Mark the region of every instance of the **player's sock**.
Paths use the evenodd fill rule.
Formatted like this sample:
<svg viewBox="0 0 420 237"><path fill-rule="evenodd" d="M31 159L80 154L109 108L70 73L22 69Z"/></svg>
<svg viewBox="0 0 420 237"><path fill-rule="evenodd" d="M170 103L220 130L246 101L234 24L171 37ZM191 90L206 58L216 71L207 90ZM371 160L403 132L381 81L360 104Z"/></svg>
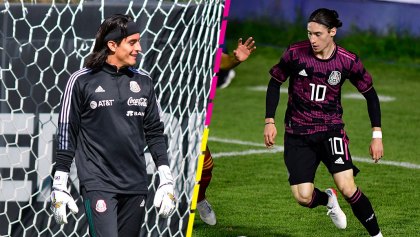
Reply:
<svg viewBox="0 0 420 237"><path fill-rule="evenodd" d="M199 188L199 192L197 202L197 209L199 213L201 220L206 223L210 225L215 225L217 221L216 220L216 216L210 204L206 199L206 195L205 195L207 188L209 185L212 177L213 161L211 154L208 148L209 147L207 147L204 158L202 174Z"/></svg>
<svg viewBox="0 0 420 237"><path fill-rule="evenodd" d="M326 206L328 202L328 195L324 192L323 192L316 188L315 187L312 195L312 199L311 202L305 207L314 208L320 205Z"/></svg>
<svg viewBox="0 0 420 237"><path fill-rule="evenodd" d="M206 195L205 195L207 188L209 185L212 177L213 161L211 154L208 148L207 149L205 153L205 154L203 167L201 179L199 188L199 192L197 202L204 200Z"/></svg>
<svg viewBox="0 0 420 237"><path fill-rule="evenodd" d="M376 216L373 209L371 204L368 198L361 192L359 188L357 188L356 192L350 198L346 199L349 204L350 204L354 214L362 224L367 230L371 236L377 236L380 231Z"/></svg>
<svg viewBox="0 0 420 237"><path fill-rule="evenodd" d="M377 235L371 237L383 237L382 233L380 231Z"/></svg>
<svg viewBox="0 0 420 237"><path fill-rule="evenodd" d="M209 185L212 177L212 173L210 172L208 172L204 173L203 171L202 175L199 188L199 192L197 202L204 200L206 195L205 195L207 188Z"/></svg>

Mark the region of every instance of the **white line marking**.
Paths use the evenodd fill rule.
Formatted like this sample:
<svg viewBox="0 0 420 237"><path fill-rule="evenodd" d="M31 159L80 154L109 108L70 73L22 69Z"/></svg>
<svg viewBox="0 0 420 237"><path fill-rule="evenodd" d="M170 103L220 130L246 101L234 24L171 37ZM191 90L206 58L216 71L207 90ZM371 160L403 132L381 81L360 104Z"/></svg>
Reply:
<svg viewBox="0 0 420 237"><path fill-rule="evenodd" d="M283 152L284 150L282 146L278 146L280 147L275 147L271 149L267 149L263 150L259 149L258 150L254 149L242 151L223 152L219 153L212 154L212 157L215 158L225 157L238 156L242 156L256 154L272 153L276 153Z"/></svg>
<svg viewBox="0 0 420 237"><path fill-rule="evenodd" d="M242 151L223 152L217 153L212 153L212 157L215 158L226 157L251 155L258 154L275 153L284 151L284 147L275 145L273 149L253 149ZM226 139L214 137L209 137L209 141L213 141L223 143L242 145L247 145L259 147L265 147L265 145L257 143L238 140L230 139ZM412 169L420 169L420 165L406 162L400 162L384 160L381 160L377 163L381 164L400 167ZM359 157L352 157L353 160L360 162L374 164L373 160L371 158Z"/></svg>
<svg viewBox="0 0 420 237"><path fill-rule="evenodd" d="M265 147L264 143L263 142L259 143L243 141L239 140L232 139L228 139L213 137L209 137L208 139L209 141L213 141L223 143L235 144L242 145L247 145L259 147Z"/></svg>
<svg viewBox="0 0 420 237"><path fill-rule="evenodd" d="M255 91L266 92L267 90L267 85L263 86L263 85L261 86L257 86L247 87L248 90ZM286 93L286 94L288 93L288 89L284 87L281 87L280 89L280 93Z"/></svg>
<svg viewBox="0 0 420 237"><path fill-rule="evenodd" d="M364 100L365 99L362 94L358 93L347 93L342 95L343 98L350 99ZM383 95L378 95L380 101L383 102L389 102L394 101L397 99L394 97ZM267 86L252 86L254 87L249 87L246 89L253 91L259 91L266 92L267 88ZM288 89L283 87L280 88L280 93L286 94L288 93Z"/></svg>
<svg viewBox="0 0 420 237"><path fill-rule="evenodd" d="M358 93L347 93L343 95L343 98L350 99L366 100L362 94ZM378 95L380 101L383 102L388 102L395 101L396 99L395 97L380 95Z"/></svg>
<svg viewBox="0 0 420 237"><path fill-rule="evenodd" d="M381 160L377 163L387 165L401 167L413 169L420 169L420 165L406 162L400 162L384 160ZM374 163L372 159L368 158L356 157L352 157L352 159L359 162L370 163Z"/></svg>

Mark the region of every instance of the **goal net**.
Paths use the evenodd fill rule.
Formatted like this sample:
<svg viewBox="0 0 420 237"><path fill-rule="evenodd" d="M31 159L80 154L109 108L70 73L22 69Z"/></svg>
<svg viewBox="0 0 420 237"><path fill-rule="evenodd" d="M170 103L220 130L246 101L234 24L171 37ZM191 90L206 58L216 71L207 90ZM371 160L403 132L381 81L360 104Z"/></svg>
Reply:
<svg viewBox="0 0 420 237"><path fill-rule="evenodd" d="M82 1L64 0L31 2L5 0L0 6L0 226L0 236L88 236L88 225L79 191L79 184L74 163L70 173L71 193L79 207L79 214L68 214L68 224L63 226L57 225L49 208L52 179L51 175L56 145L55 137L61 96L69 76L84 65L84 61L91 50L96 32L101 22L108 16L115 13L130 14L140 24L142 52L138 67L149 73L154 82L156 92L164 114L165 132L168 138L170 166L176 182L175 189L178 200L176 212L168 219L159 218L152 204L158 178L152 159L146 150L147 167L150 181L145 221L141 230L141 236L186 236L196 178L196 172L202 136L205 129L204 123L212 79L214 75L213 65L217 49L224 5L224 1L218 0L148 0L136 1L106 0Z"/></svg>

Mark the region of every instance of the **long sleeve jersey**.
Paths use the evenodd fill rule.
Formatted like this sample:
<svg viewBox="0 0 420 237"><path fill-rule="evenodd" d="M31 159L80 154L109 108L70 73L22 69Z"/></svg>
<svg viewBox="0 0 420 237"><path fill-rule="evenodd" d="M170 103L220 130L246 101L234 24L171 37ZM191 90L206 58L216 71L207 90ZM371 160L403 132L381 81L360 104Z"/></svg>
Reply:
<svg viewBox="0 0 420 237"><path fill-rule="evenodd" d="M346 79L348 78L361 94L374 94L368 97L374 99L369 99L376 108L370 109L372 115L376 120L380 120L379 101L377 101L377 96L373 89L372 77L365 69L359 58L354 54L337 45L333 54L330 58L325 60L317 58L314 54L311 47L310 43L307 39L306 41L296 43L289 46L281 58L279 63L273 66L270 71L271 79L267 93L267 108L266 117L270 118L274 118L276 108L277 108L280 85L290 78L288 91L289 93L287 109L285 116L285 128L288 133L304 135L324 131L338 130L343 128L344 124L342 120L343 111L341 103L341 88ZM377 125L381 122L375 122Z"/></svg>
<svg viewBox="0 0 420 237"><path fill-rule="evenodd" d="M167 146L163 132L164 126L160 116L161 110L156 98L152 81L147 75L133 68L122 68L118 72L117 68L105 63L101 70L94 71L88 68L84 68L72 74L67 84L62 98L58 126L56 166L56 170L69 171L72 159L75 159L80 184L88 190L97 190L123 193L146 194L148 182L144 154L144 149L147 144L156 165L168 165Z"/></svg>

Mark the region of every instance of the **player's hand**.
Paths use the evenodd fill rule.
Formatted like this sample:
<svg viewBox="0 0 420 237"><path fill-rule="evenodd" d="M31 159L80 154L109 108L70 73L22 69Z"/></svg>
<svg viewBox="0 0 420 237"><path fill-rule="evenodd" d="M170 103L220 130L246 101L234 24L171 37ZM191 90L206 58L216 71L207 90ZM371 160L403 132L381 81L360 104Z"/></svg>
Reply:
<svg viewBox="0 0 420 237"><path fill-rule="evenodd" d="M67 206L74 215L78 212L78 208L74 200L68 192L67 189L68 172L56 171L54 177L51 195L51 209L53 213L55 219L57 223L61 225L67 223L67 215L66 208Z"/></svg>
<svg viewBox="0 0 420 237"><path fill-rule="evenodd" d="M57 190L53 190L51 193L51 209L53 213L56 222L61 225L63 224L67 224L67 216L66 207L68 207L73 214L79 213L78 212L78 208L74 200L68 192L64 191Z"/></svg>
<svg viewBox="0 0 420 237"><path fill-rule="evenodd" d="M172 184L164 184L158 188L155 194L154 203L155 208L159 208L159 212L158 213L161 217L166 218L168 217L174 212L175 208L175 204L174 189Z"/></svg>
<svg viewBox="0 0 420 237"><path fill-rule="evenodd" d="M273 147L275 143L275 139L277 134L277 130L274 123L275 122L271 123L265 124L264 133L264 141L267 148L271 148Z"/></svg>
<svg viewBox="0 0 420 237"><path fill-rule="evenodd" d="M375 163L377 163L383 157L384 153L383 147L382 138L373 138L370 145L369 150L371 156Z"/></svg>
<svg viewBox="0 0 420 237"><path fill-rule="evenodd" d="M242 62L246 60L252 52L256 49L255 42L252 37L250 37L245 41L244 45L242 42L242 38L239 38L237 47L233 52L234 56L237 61Z"/></svg>
<svg viewBox="0 0 420 237"><path fill-rule="evenodd" d="M164 165L158 167L159 176L160 180L160 184L155 194L154 201L154 206L160 209L158 213L161 217L166 218L170 216L174 212L176 200L174 195L174 191L173 180L169 167Z"/></svg>

